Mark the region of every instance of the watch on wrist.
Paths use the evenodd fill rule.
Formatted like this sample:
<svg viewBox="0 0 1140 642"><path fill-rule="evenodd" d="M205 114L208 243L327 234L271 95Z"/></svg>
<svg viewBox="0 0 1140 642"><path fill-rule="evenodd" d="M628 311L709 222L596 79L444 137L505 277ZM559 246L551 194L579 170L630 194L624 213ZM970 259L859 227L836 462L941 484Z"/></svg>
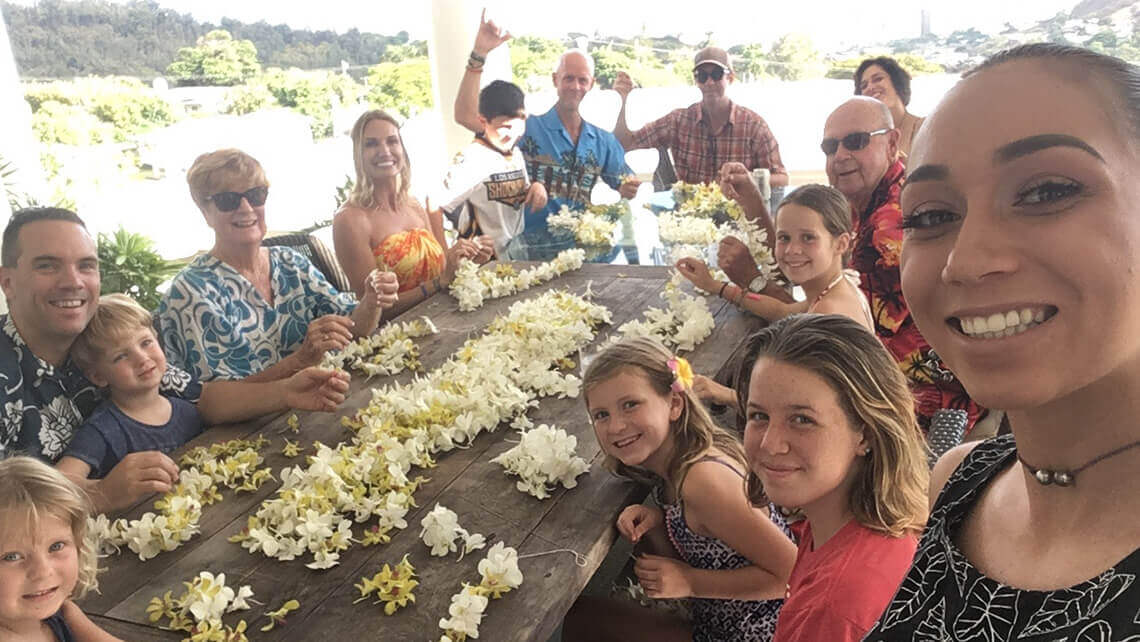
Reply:
<svg viewBox="0 0 1140 642"><path fill-rule="evenodd" d="M748 285L748 291L755 293L761 293L767 285L768 280L762 273L753 279Z"/></svg>

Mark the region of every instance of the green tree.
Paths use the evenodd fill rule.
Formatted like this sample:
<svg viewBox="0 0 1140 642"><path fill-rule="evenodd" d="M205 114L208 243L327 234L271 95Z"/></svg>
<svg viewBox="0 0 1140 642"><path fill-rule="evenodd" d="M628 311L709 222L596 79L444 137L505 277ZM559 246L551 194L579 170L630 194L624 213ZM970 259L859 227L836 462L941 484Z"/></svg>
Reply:
<svg viewBox="0 0 1140 642"><path fill-rule="evenodd" d="M426 41L413 41L406 43L393 43L386 46L380 57L380 62L391 62L398 63L420 58L427 58L428 54Z"/></svg>
<svg viewBox="0 0 1140 642"><path fill-rule="evenodd" d="M784 80L798 80L823 74L820 65L820 55L808 35L792 33L784 35L774 43L769 54L769 71L772 75Z"/></svg>
<svg viewBox="0 0 1140 642"><path fill-rule="evenodd" d="M262 83L279 105L292 109L308 117L313 135L317 138L332 136L332 107L334 100L343 105L355 103L363 92L362 88L350 77L334 72L272 69L250 85L255 86ZM238 95L232 107L239 110L242 101L253 102L258 100L259 89L251 88L246 96Z"/></svg>
<svg viewBox="0 0 1140 642"><path fill-rule="evenodd" d="M852 80L854 73L864 58L863 56L832 61L825 75L826 78L833 79Z"/></svg>
<svg viewBox="0 0 1140 642"><path fill-rule="evenodd" d="M254 44L248 40L235 40L228 31L217 29L198 39L196 47L184 47L178 51L178 58L167 67L167 74L171 75L179 85L186 86L217 85L222 86L230 86L238 84L259 73L261 69Z"/></svg>
<svg viewBox="0 0 1140 642"><path fill-rule="evenodd" d="M509 44L511 64L514 82L528 92L536 91L550 87L552 71L565 48L564 44L558 40L529 36L521 36L512 39Z"/></svg>
<svg viewBox="0 0 1140 642"><path fill-rule="evenodd" d="M400 63L383 62L370 68L368 74L368 99L371 104L404 117L409 117L432 107L433 99L429 61L425 57Z"/></svg>
<svg viewBox="0 0 1140 642"><path fill-rule="evenodd" d="M769 76L768 56L761 44L756 43L733 47L730 51L734 58L733 65L737 76L744 80L749 81Z"/></svg>
<svg viewBox="0 0 1140 642"><path fill-rule="evenodd" d="M908 53L898 53L893 55L894 59L906 70L913 76L945 73L945 68L940 64L926 59L918 54Z"/></svg>

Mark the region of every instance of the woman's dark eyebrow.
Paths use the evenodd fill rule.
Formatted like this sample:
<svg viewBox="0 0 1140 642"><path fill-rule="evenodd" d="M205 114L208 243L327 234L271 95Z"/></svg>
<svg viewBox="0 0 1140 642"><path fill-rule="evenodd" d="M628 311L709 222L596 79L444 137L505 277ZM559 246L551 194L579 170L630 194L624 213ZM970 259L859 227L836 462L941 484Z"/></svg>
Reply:
<svg viewBox="0 0 1140 642"><path fill-rule="evenodd" d="M920 166L911 172L906 178L905 183L940 180L946 180L949 176L950 172L948 167L944 165L937 165L929 164Z"/></svg>
<svg viewBox="0 0 1140 642"><path fill-rule="evenodd" d="M1081 150L1089 154L1103 163L1105 159L1091 146L1079 138L1063 134L1041 134L1020 139L999 147L994 153L994 163L1007 163L1016 159L1053 147L1069 147Z"/></svg>

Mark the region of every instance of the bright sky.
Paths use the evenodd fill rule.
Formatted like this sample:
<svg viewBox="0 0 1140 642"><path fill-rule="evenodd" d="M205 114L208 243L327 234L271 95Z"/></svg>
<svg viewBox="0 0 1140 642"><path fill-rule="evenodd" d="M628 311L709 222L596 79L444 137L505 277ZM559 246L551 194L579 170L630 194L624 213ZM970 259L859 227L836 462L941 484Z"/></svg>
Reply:
<svg viewBox="0 0 1140 642"><path fill-rule="evenodd" d="M892 2L852 2L848 0L769 1L747 0L696 2L689 0L575 0L565 3L573 11L552 21L554 2L537 3L532 0L383 0L363 3L358 0L324 0L315 3L290 0L158 0L158 4L216 23L224 16L247 22L285 23L295 28L326 29L342 32L354 28L389 35L405 29L415 38L428 38L434 6L455 11L468 4L470 12L485 4L495 20L517 34L559 36L568 32L628 36L644 32L649 35L682 34L686 40L699 41L707 31L713 31L715 40L725 45L758 41L767 44L787 31L810 34L817 45L826 50L843 46L919 35L922 8L930 10L932 30L942 34L972 26L991 33L1000 30L1007 20L1021 27L1076 6L1078 0L1034 0L1030 2L996 2L992 0L896 0Z"/></svg>

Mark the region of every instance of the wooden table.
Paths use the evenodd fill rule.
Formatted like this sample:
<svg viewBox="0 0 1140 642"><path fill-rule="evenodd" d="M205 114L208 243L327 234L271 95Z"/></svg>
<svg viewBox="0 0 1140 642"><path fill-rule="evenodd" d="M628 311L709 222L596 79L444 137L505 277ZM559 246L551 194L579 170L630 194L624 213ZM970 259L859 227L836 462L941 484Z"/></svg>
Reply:
<svg viewBox="0 0 1140 642"><path fill-rule="evenodd" d="M438 620L446 616L451 597L465 582L478 583L477 565L485 548L456 561L456 555L435 558L418 538L422 516L438 502L457 512L463 528L486 535L488 546L501 539L524 554L568 548L586 555L586 567L575 566L573 555L564 553L520 560L523 586L488 604L480 630L480 641L547 640L608 552L617 534L612 525L623 506L642 500L645 491L608 473L601 465L602 456L580 399L546 399L530 414L535 423L553 423L578 437L578 453L593 464L572 491L561 488L544 501L517 491L514 479L488 460L511 447L517 435L506 426L477 438L472 447L440 455L438 467L421 472L432 479L414 495L418 506L407 513L408 528L393 532L392 542L371 548L356 544L341 554L341 564L323 572L304 568L309 558L284 563L249 552L226 539L240 530L262 501L274 495L278 485L272 481L253 493L224 492L224 501L203 508L200 534L178 549L142 563L128 550L102 562L107 569L100 577L100 593L90 595L80 603L96 622L126 640L173 640L182 634L159 629L148 622L145 608L150 599L172 589L177 596L185 589L181 584L205 570L226 574L227 586L252 585L255 599L266 605L226 616L228 625L245 618L253 640L439 640ZM516 296L493 300L474 312L460 313L452 297L440 293L411 310L407 316L428 315L441 332L418 340L425 368L435 368L513 302L556 287L580 293L590 281L597 301L612 310L613 324L600 329L599 341L647 308L665 306L660 297L669 268L586 264L583 268ZM383 563L397 563L407 553L419 577L415 603L388 617L370 600L352 604L359 595L353 584L377 572ZM689 358L697 372L714 373L720 368L737 342L759 323L721 300L709 299L718 328ZM272 442L261 452L274 471L303 462L280 454L284 437L294 437L283 415L264 421L212 428L190 446L262 433ZM338 414L300 413L303 444L318 440L332 445L350 436L339 424L340 415L351 415L370 401L369 383L356 376L351 395ZM285 625L265 634L257 630L268 621L260 614L296 598L302 607L289 615ZM152 509L149 500L129 513L130 518Z"/></svg>

